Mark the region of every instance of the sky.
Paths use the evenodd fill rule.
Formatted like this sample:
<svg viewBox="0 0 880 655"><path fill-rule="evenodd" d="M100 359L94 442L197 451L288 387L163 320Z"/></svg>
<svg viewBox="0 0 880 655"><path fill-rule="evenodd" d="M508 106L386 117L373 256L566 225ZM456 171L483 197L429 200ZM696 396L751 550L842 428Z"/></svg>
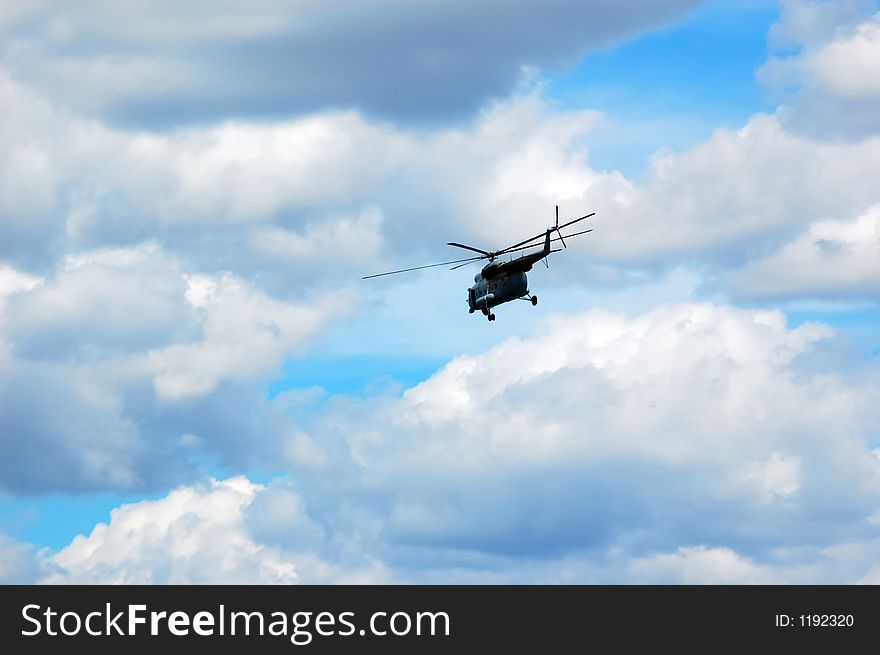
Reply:
<svg viewBox="0 0 880 655"><path fill-rule="evenodd" d="M880 583L880 5L868 0L439 1L218 1L102 3L10 0L0 12L0 583ZM494 323L467 312L466 292L478 267L438 268L362 281L364 275L456 258L446 241L496 249L541 232L554 221L554 204L564 220L596 211L586 234L528 274L538 302L500 305Z"/></svg>

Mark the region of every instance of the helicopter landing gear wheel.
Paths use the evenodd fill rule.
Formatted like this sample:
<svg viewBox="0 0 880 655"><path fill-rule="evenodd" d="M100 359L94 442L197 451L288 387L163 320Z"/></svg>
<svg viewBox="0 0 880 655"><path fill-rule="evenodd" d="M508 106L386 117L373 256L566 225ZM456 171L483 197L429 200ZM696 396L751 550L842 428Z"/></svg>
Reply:
<svg viewBox="0 0 880 655"><path fill-rule="evenodd" d="M494 321L496 317L494 314L495 313L489 313L488 316L488 320L490 321Z"/></svg>
<svg viewBox="0 0 880 655"><path fill-rule="evenodd" d="M534 294L531 298L531 303L534 307L535 306L538 304L538 297L535 295Z"/></svg>

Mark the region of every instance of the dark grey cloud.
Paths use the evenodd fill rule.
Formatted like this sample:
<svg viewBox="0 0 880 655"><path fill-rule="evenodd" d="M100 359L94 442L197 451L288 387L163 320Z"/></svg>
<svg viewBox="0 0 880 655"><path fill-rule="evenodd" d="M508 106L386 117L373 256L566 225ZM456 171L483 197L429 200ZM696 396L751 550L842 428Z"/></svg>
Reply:
<svg viewBox="0 0 880 655"><path fill-rule="evenodd" d="M0 377L0 488L26 494L40 494L55 491L80 492L111 488L131 489L141 487L141 472L146 468L144 443L136 423L122 411L121 398L110 385L103 385L70 367L47 364L5 362ZM160 462L154 460L152 464L158 468Z"/></svg>
<svg viewBox="0 0 880 655"><path fill-rule="evenodd" d="M83 493L113 490L132 492L152 492L197 479L206 472L247 472L271 470L282 464L296 468L296 451L286 458L298 435L295 423L285 414L283 401L267 401L264 388L231 382L221 383L215 391L188 402L168 403L156 399L150 384L128 379L116 372L54 363L6 362L0 376L0 489L24 496L37 496L52 493Z"/></svg>
<svg viewBox="0 0 880 655"><path fill-rule="evenodd" d="M217 19L218 9L206 5L202 14L173 4L145 15L145 8L133 4L105 12L87 3L79 13L35 9L7 25L6 67L57 100L99 113L118 124L163 127L235 117L276 117L331 108L356 108L370 115L411 123L435 123L469 116L489 99L508 95L521 78L523 66L550 70L572 65L588 52L606 48L646 30L680 19L698 0L644 0L622 3L612 0L556 0L549 2L455 1L407 2L379 0L372 2L299 3L284 5L272 2L254 3L250 19L239 26ZM77 76L75 86L66 78Z"/></svg>

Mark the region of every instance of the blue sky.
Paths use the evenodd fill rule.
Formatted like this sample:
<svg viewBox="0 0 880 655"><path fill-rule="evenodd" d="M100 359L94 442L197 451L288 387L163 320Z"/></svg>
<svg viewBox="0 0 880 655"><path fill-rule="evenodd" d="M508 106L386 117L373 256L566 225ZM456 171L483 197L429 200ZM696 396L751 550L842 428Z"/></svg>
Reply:
<svg viewBox="0 0 880 655"><path fill-rule="evenodd" d="M875 408L880 388L880 196L873 181L880 163L880 6L861 0L561 2L551 4L344 2L331 12L317 3L290 5L264 0L246 10L227 2L118 7L108 14L95 4L12 3L0 13L0 104L8 108L0 124L0 546L3 582L877 582L880 570L880 426ZM595 211L594 231L528 274L540 304L504 304L493 324L467 312L465 293L477 268L435 269L367 281L361 275L454 258L447 240L495 249L551 225L555 203L565 218Z"/></svg>
<svg viewBox="0 0 880 655"><path fill-rule="evenodd" d="M682 150L707 137L718 127L736 128L757 112L772 112L775 107L769 100L767 90L755 79L755 70L767 59L767 32L779 15L774 2L748 3L710 2L693 9L680 21L610 49L587 55L576 67L547 77L551 96L565 107L586 107L598 109L607 116L607 125L589 141L591 161L598 167L621 171L631 177L638 177L647 169L650 156L661 148Z"/></svg>

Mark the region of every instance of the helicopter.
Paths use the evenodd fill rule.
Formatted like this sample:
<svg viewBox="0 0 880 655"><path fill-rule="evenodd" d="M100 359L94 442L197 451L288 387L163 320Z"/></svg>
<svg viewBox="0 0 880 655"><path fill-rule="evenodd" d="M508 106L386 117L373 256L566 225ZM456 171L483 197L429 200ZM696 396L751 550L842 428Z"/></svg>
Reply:
<svg viewBox="0 0 880 655"><path fill-rule="evenodd" d="M498 305L515 300L529 300L533 306L537 306L538 296L529 292L527 274L535 263L543 259L548 268L547 258L551 253L558 252L567 247L562 229L594 216L594 212L559 225L559 208L557 204L555 224L537 235L496 251L488 251L457 242L448 242L447 245L471 251L479 254L468 258L431 264L365 276L361 279L367 279L453 264L451 271L484 259L489 261L474 278L474 285L468 289L467 301L470 315L479 310L491 322L497 318L491 310ZM537 241L544 237L543 249L503 261L496 261L502 256L539 247ZM592 232L592 228L570 234L568 238ZM552 248L551 243L560 241L564 248ZM555 231L558 237L550 238Z"/></svg>

